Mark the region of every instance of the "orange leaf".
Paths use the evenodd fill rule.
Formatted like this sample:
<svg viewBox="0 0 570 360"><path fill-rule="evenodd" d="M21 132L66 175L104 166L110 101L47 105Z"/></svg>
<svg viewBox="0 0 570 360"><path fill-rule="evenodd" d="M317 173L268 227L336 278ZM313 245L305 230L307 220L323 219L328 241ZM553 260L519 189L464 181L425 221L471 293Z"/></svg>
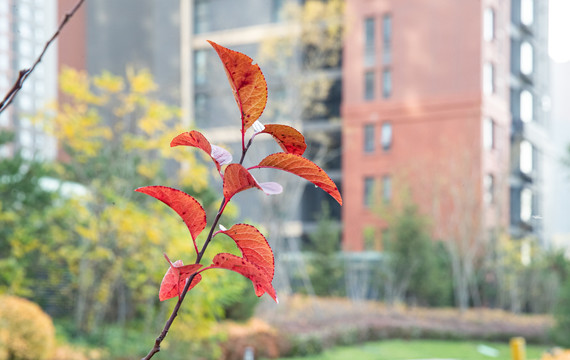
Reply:
<svg viewBox="0 0 570 360"><path fill-rule="evenodd" d="M229 164L224 172L223 189L223 193L226 200L229 201L236 193L255 187L262 189L249 172L246 168L239 164Z"/></svg>
<svg viewBox="0 0 570 360"><path fill-rule="evenodd" d="M285 152L298 155L302 155L305 151L307 146L305 142L304 136L298 131L292 127L285 125L273 124L269 124L265 126L265 129L260 133L266 133L271 135Z"/></svg>
<svg viewBox="0 0 570 360"><path fill-rule="evenodd" d="M180 146L190 146L200 148L210 156L214 162L219 172L221 169L221 165L229 164L232 160L231 154L224 149L215 145L211 145L209 141L199 131L191 130L193 131L181 133L172 140L170 144L171 147Z"/></svg>
<svg viewBox="0 0 570 360"><path fill-rule="evenodd" d="M182 191L173 188L162 186L147 186L136 189L135 191L147 194L161 201L171 208L181 217L188 228L193 239L195 248L197 250L195 241L197 237L204 229L206 225L206 213L198 201L191 196Z"/></svg>
<svg viewBox="0 0 570 360"><path fill-rule="evenodd" d="M258 166L252 168L274 168L284 170L299 176L311 182L331 195L342 206L342 199L337 187L323 169L322 169L311 161L298 155L283 153L277 153L268 156L260 162Z"/></svg>
<svg viewBox="0 0 570 360"><path fill-rule="evenodd" d="M193 264L184 266L182 260L177 260L173 264L165 253L165 257L170 265L161 283L159 294L159 300L162 301L172 298L176 296L180 296L184 288L187 279L199 269L203 265L197 264ZM196 274L192 280L192 282L189 288L190 289L197 285L201 280L201 274Z"/></svg>
<svg viewBox="0 0 570 360"><path fill-rule="evenodd" d="M251 262L245 259L229 253L218 253L213 260L213 265L209 266L212 268L220 268L230 270L238 273L251 280L254 286L256 295L260 297L266 292L277 302L278 302L275 291L271 283L271 280L266 272L262 268Z"/></svg>
<svg viewBox="0 0 570 360"><path fill-rule="evenodd" d="M274 275L274 256L270 246L264 236L254 226L246 224L237 224L228 229L228 230L220 231L234 240L241 251L244 258L262 268L268 275L270 280L272 280Z"/></svg>
<svg viewBox="0 0 570 360"><path fill-rule="evenodd" d="M242 122L242 134L260 117L263 112L267 102L267 85L265 79L261 70L257 64L252 64L252 59L246 55L223 47L211 41L208 41L217 52L224 66L225 71L241 114Z"/></svg>

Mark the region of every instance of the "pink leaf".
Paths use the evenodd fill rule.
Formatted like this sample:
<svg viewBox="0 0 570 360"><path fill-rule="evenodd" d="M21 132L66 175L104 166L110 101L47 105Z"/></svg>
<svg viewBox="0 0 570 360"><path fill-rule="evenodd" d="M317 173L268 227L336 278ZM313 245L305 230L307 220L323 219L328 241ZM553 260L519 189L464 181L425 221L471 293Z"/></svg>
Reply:
<svg viewBox="0 0 570 360"><path fill-rule="evenodd" d="M275 291L272 285L268 274L259 266L243 258L227 253L221 253L214 256L213 263L209 268L218 268L230 270L238 273L251 280L254 286L255 292L258 297L262 296L266 292L277 302L278 302Z"/></svg>
<svg viewBox="0 0 570 360"><path fill-rule="evenodd" d="M322 169L311 161L298 155L283 153L277 153L268 156L260 162L258 166L252 168L271 168L280 169L294 174L308 180L328 193L342 205L342 199L337 187L323 169Z"/></svg>
<svg viewBox="0 0 570 360"><path fill-rule="evenodd" d="M221 170L221 166L232 162L232 155L226 150L218 146L210 144L210 143L199 131L192 130L192 131L179 134L171 141L170 145L171 147L180 146L189 146L196 147L203 150L205 152L212 158L219 172Z"/></svg>
<svg viewBox="0 0 570 360"><path fill-rule="evenodd" d="M270 246L265 237L254 226L246 224L236 224L229 229L225 229L220 232L233 239L242 253L242 256L247 260L257 265L265 271L269 275L269 279L272 280L274 273L274 256Z"/></svg>
<svg viewBox="0 0 570 360"><path fill-rule="evenodd" d="M184 288L187 279L193 274L195 274L201 266L200 264L183 265L182 259L175 262L173 264L165 253L165 257L170 265L161 283L159 294L159 300L162 301L169 299L176 296L180 296ZM193 279L189 289L190 289L197 285L201 280L201 274L196 274Z"/></svg>
<svg viewBox="0 0 570 360"><path fill-rule="evenodd" d="M206 225L206 214L199 202L189 195L182 191L173 188L162 186L148 186L136 189L135 191L147 194L161 201L171 208L181 217L188 228L192 237L196 251L197 249L195 241L197 237L204 229Z"/></svg>

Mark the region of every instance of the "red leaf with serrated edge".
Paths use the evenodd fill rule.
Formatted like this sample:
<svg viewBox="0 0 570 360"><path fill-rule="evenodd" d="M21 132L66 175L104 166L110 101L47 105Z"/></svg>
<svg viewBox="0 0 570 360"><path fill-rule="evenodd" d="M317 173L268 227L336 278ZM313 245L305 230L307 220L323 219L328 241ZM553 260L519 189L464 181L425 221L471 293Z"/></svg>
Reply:
<svg viewBox="0 0 570 360"><path fill-rule="evenodd" d="M268 156L264 159L256 166L251 168L271 168L280 169L297 175L311 182L331 195L342 206L342 199L337 187L323 169L322 169L311 161L298 155L283 153L277 153Z"/></svg>
<svg viewBox="0 0 570 360"><path fill-rule="evenodd" d="M162 301L181 295L187 280L191 275L197 272L202 265L199 264L183 265L182 259L172 263L165 253L165 257L170 265L161 283L159 294L159 300ZM201 280L201 275L196 273L189 288L190 289L197 285Z"/></svg>
<svg viewBox="0 0 570 360"><path fill-rule="evenodd" d="M228 201L237 193L254 187L262 189L249 172L246 168L239 164L229 164L224 172L223 189L223 193L226 200Z"/></svg>
<svg viewBox="0 0 570 360"><path fill-rule="evenodd" d="M147 186L136 189L135 191L147 194L163 202L175 211L183 220L189 230L195 246L196 247L195 241L197 237L204 229L206 225L206 213L198 201L191 196L182 191L173 188L162 186Z"/></svg>
<svg viewBox="0 0 570 360"><path fill-rule="evenodd" d="M267 102L267 85L261 69L257 64L252 64L253 60L248 56L239 52L228 49L217 44L211 41L208 41L217 52L222 62L236 101L241 113L242 121L242 134L260 117L264 110Z"/></svg>
<svg viewBox="0 0 570 360"><path fill-rule="evenodd" d="M241 251L244 258L249 261L257 265L265 271L268 275L270 280L272 280L274 275L274 255L265 237L254 226L246 224L235 224L230 229L221 231L224 234L233 239L238 247Z"/></svg>
<svg viewBox="0 0 570 360"><path fill-rule="evenodd" d="M298 131L292 127L286 125L274 124L269 124L265 126L265 129L260 133L265 133L269 134L276 140L279 145L285 152L298 155L303 155L307 147L304 136Z"/></svg>
<svg viewBox="0 0 570 360"><path fill-rule="evenodd" d="M213 264L209 267L214 268L220 268L230 270L238 273L251 280L254 286L255 292L258 297L262 296L266 292L277 302L276 292L271 283L271 280L266 272L259 266L245 259L229 253L218 253L213 260Z"/></svg>
<svg viewBox="0 0 570 360"><path fill-rule="evenodd" d="M230 153L224 149L215 145L212 145L199 131L191 130L193 131L181 133L172 140L170 144L171 147L180 146L190 146L200 148L210 156L214 162L219 172L222 165L228 164L232 161L232 157Z"/></svg>

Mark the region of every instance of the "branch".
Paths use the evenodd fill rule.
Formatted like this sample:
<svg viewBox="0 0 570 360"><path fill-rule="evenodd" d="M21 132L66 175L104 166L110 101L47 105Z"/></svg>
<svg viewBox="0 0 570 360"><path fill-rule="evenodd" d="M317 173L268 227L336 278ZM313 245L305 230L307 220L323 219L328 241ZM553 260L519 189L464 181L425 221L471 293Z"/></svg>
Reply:
<svg viewBox="0 0 570 360"><path fill-rule="evenodd" d="M59 26L57 30L53 35L46 43L41 53L33 64L31 68L23 69L19 71L17 79L12 87L6 95L0 104L0 114L10 105L18 92L19 92L28 76L33 72L37 65L41 62L44 55L52 42L54 42L59 35L61 31L67 23L74 15L81 6L85 0L79 0L69 13L67 13L62 21Z"/></svg>
<svg viewBox="0 0 570 360"><path fill-rule="evenodd" d="M155 339L155 343L153 347L149 352L142 360L148 360L161 350L161 345L178 313L181 306L193 280L197 273L193 273L187 280L184 288L180 295L177 303L159 336ZM206 240L197 256L195 264L199 264L214 234L214 231L224 210L227 203L225 197L221 204L218 212L210 229L210 231Z"/></svg>

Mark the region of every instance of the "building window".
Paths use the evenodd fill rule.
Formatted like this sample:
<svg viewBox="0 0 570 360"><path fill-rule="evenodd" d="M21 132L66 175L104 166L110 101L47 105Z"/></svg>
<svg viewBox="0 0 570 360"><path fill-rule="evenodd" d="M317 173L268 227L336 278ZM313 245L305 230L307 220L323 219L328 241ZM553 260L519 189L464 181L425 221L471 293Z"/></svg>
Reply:
<svg viewBox="0 0 570 360"><path fill-rule="evenodd" d="M486 117L488 118L484 118L483 123L483 144L484 148L488 150L496 148L495 147L495 125L494 121L490 118Z"/></svg>
<svg viewBox="0 0 570 360"><path fill-rule="evenodd" d="M527 90L523 90L520 94L520 117L522 121L527 123L532 121L534 116L533 96L531 92Z"/></svg>
<svg viewBox="0 0 570 360"><path fill-rule="evenodd" d="M198 34L203 33L209 31L209 16L208 11L209 13L208 4L209 0L194 0L194 33Z"/></svg>
<svg viewBox="0 0 570 360"><path fill-rule="evenodd" d="M375 96L374 91L375 86L374 85L374 71L366 71L365 74L365 99L368 100L373 100Z"/></svg>
<svg viewBox="0 0 570 360"><path fill-rule="evenodd" d="M274 23L280 22L284 20L283 11L283 0L272 0L271 9L271 21Z"/></svg>
<svg viewBox="0 0 570 360"><path fill-rule="evenodd" d="M373 177L365 177L364 182L364 206L368 208L372 208L371 207L374 202L374 188L375 182Z"/></svg>
<svg viewBox="0 0 570 360"><path fill-rule="evenodd" d="M392 16L389 14L385 14L383 18L382 24L383 36L382 34L383 44L383 64L391 64L392 42Z"/></svg>
<svg viewBox="0 0 570 360"><path fill-rule="evenodd" d="M390 69L388 68L387 68L383 70L382 83L382 94L383 98L388 98L391 96L392 92L392 74Z"/></svg>
<svg viewBox="0 0 570 360"><path fill-rule="evenodd" d="M494 65L488 62L484 64L483 69L483 92L485 95L489 95L493 94L495 90L494 85Z"/></svg>
<svg viewBox="0 0 570 360"><path fill-rule="evenodd" d="M382 179L382 200L386 203L390 202L392 195L392 183L390 175L384 175Z"/></svg>
<svg viewBox="0 0 570 360"><path fill-rule="evenodd" d="M533 47L529 42L525 41L520 44L520 69L521 73L528 76L532 74L533 70Z"/></svg>
<svg viewBox="0 0 570 360"><path fill-rule="evenodd" d="M202 85L206 84L207 78L207 50L198 50L194 52L194 67L195 75L194 77L195 81L195 85Z"/></svg>
<svg viewBox="0 0 570 360"><path fill-rule="evenodd" d="M521 9L520 17L521 23L524 25L529 26L533 24L534 20L534 0L521 0L520 11Z"/></svg>
<svg viewBox="0 0 570 360"><path fill-rule="evenodd" d="M194 120L197 125L203 126L207 124L208 106L208 96L203 93L199 93L195 95L194 114Z"/></svg>
<svg viewBox="0 0 570 360"><path fill-rule="evenodd" d="M392 128L391 123L386 122L382 124L381 135L381 145L383 150L386 151L390 150L392 143Z"/></svg>
<svg viewBox="0 0 570 360"><path fill-rule="evenodd" d="M522 140L519 145L520 157L520 161L519 168L520 166L520 171L526 174L531 174L533 170L533 147L530 142L526 140Z"/></svg>
<svg viewBox="0 0 570 360"><path fill-rule="evenodd" d="M364 23L365 47L365 66L369 67L375 65L375 55L376 51L375 44L375 19L371 17L365 19Z"/></svg>
<svg viewBox="0 0 570 360"><path fill-rule="evenodd" d="M495 180L493 175L489 174L486 174L483 180L484 190L484 203L488 205L494 203L495 201Z"/></svg>
<svg viewBox="0 0 570 360"><path fill-rule="evenodd" d="M374 150L374 138L375 138L374 134L375 126L372 124L366 124L364 128L364 151L368 153L373 152Z"/></svg>
<svg viewBox="0 0 570 360"><path fill-rule="evenodd" d="M491 41L494 39L495 35L495 14L494 9L490 8L486 8L484 11L483 18L483 37L485 41Z"/></svg>
<svg viewBox="0 0 570 360"><path fill-rule="evenodd" d="M533 199L533 195L531 189L527 188L523 188L521 192L520 197L520 219L524 222L529 222L532 216Z"/></svg>

